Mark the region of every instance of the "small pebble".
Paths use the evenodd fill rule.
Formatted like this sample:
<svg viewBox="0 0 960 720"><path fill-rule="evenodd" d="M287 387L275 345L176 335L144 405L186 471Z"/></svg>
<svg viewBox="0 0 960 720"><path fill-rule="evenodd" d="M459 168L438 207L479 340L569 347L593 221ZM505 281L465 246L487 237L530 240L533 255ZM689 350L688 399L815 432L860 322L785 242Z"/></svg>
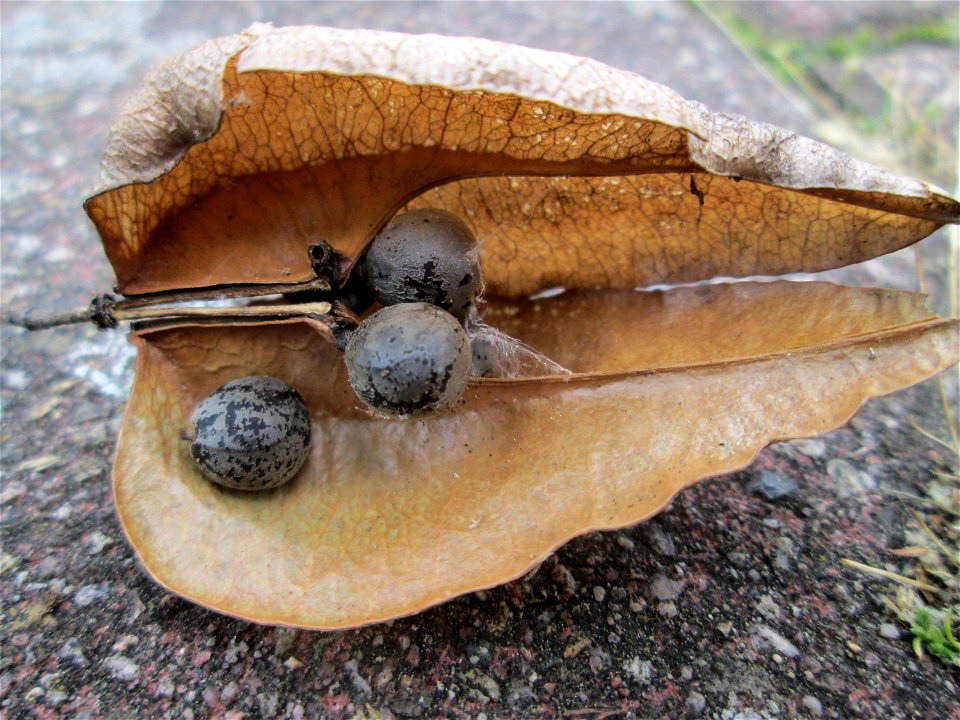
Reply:
<svg viewBox="0 0 960 720"><path fill-rule="evenodd" d="M805 695L802 699L803 706L811 713L816 716L821 716L823 711L822 704L816 697L809 695Z"/></svg>
<svg viewBox="0 0 960 720"><path fill-rule="evenodd" d="M882 623L879 628L879 633L881 637L894 640L900 639L902 635L900 628L896 625L892 623Z"/></svg>
<svg viewBox="0 0 960 720"><path fill-rule="evenodd" d="M753 479L747 485L747 490L752 493L760 495L771 501L791 496L798 490L798 482L791 477L780 473L764 470L759 477Z"/></svg>
<svg viewBox="0 0 960 720"><path fill-rule="evenodd" d="M597 602L601 602L605 599L606 595L606 591L603 587L599 586L593 586L593 594L594 598Z"/></svg>
<svg viewBox="0 0 960 720"><path fill-rule="evenodd" d="M103 667L110 676L118 680L129 681L136 679L139 669L138 665L129 658L123 655L112 655L103 662Z"/></svg>
<svg viewBox="0 0 960 720"><path fill-rule="evenodd" d="M827 471L837 484L839 497L845 498L866 493L876 489L876 480L868 473L844 458L834 458L827 462Z"/></svg>
<svg viewBox="0 0 960 720"><path fill-rule="evenodd" d="M346 672L351 684L359 695L366 697L371 695L372 690L369 684L360 673L355 658L344 663L344 669Z"/></svg>
<svg viewBox="0 0 960 720"><path fill-rule="evenodd" d="M114 543L113 540L98 530L96 530L90 534L87 543L93 553L96 554L100 553L103 549Z"/></svg>
<svg viewBox="0 0 960 720"><path fill-rule="evenodd" d="M648 684L651 679L653 670L651 661L641 661L639 656L633 656L629 661L625 661L622 665L623 670L637 682L642 685Z"/></svg>
<svg viewBox="0 0 960 720"><path fill-rule="evenodd" d="M658 606L658 612L664 617L671 618L678 615L678 610L675 603L672 601L660 602Z"/></svg>
<svg viewBox="0 0 960 720"><path fill-rule="evenodd" d="M235 664L238 660L249 652L249 646L244 642L242 641L235 644L232 642L225 652L224 657L225 661L229 664Z"/></svg>
<svg viewBox="0 0 960 720"><path fill-rule="evenodd" d="M766 640L775 650L789 658L793 659L800 655L800 650L791 642L773 629L766 625L760 624L755 627L755 632Z"/></svg>
<svg viewBox="0 0 960 720"><path fill-rule="evenodd" d="M279 704L279 696L275 693L260 693L255 697L258 704L261 716L267 718L272 718L276 716Z"/></svg>
<svg viewBox="0 0 960 720"><path fill-rule="evenodd" d="M174 683L171 678L167 677L159 681L155 690L155 695L168 698L173 696L175 689Z"/></svg>
<svg viewBox="0 0 960 720"><path fill-rule="evenodd" d="M666 601L676 599L681 593L684 585L680 582L672 580L663 575L657 575L654 579L650 586L651 592L655 598L662 601Z"/></svg>
<svg viewBox="0 0 960 720"><path fill-rule="evenodd" d="M236 698L239 693L239 686L235 681L231 681L224 686L220 694L220 700L224 705L228 705Z"/></svg>
<svg viewBox="0 0 960 720"><path fill-rule="evenodd" d="M819 458L825 455L827 451L827 446L825 441L819 438L813 438L805 440L799 441L794 443L799 450L806 455L813 458Z"/></svg>
<svg viewBox="0 0 960 720"><path fill-rule="evenodd" d="M647 540L658 554L667 557L673 557L676 553L676 547L673 538L665 532L654 522L642 526L642 532Z"/></svg>
<svg viewBox="0 0 960 720"><path fill-rule="evenodd" d="M70 637L63 645L58 653L58 657L71 663L79 667L86 667L89 662L82 650L80 643L75 637Z"/></svg>
<svg viewBox="0 0 960 720"><path fill-rule="evenodd" d="M65 692L57 688L51 688L46 690L44 701L47 705L56 706L63 704L69 697Z"/></svg>
<svg viewBox="0 0 960 720"><path fill-rule="evenodd" d="M125 634L116 641L111 648L114 653L123 653L130 647L139 643L139 637L129 634Z"/></svg>
<svg viewBox="0 0 960 720"><path fill-rule="evenodd" d="M2 378L3 385L15 391L21 391L27 388L29 384L29 378L25 371L21 370L11 370L3 373Z"/></svg>
<svg viewBox="0 0 960 720"><path fill-rule="evenodd" d="M87 607L103 601L109 596L111 588L110 583L101 583L99 584L89 584L81 587L74 596L74 601L78 607Z"/></svg>
<svg viewBox="0 0 960 720"><path fill-rule="evenodd" d="M706 698L701 693L693 691L689 694L686 703L690 711L694 715L700 715L704 710L706 706Z"/></svg>

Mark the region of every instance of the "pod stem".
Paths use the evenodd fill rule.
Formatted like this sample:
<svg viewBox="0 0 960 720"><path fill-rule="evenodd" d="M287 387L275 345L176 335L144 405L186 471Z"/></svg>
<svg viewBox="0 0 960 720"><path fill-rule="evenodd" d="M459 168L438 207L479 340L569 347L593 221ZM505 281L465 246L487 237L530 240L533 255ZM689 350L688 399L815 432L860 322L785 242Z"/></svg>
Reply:
<svg viewBox="0 0 960 720"><path fill-rule="evenodd" d="M99 294L93 298L89 306L69 311L50 313L38 313L31 311L24 313L6 313L3 318L4 322L31 330L37 330L91 321L100 329L115 328L120 322L165 320L178 321L188 321L192 319L217 320L300 317L306 316L329 315L332 309L332 303L326 301L288 304L222 307L186 307L174 305L159 306L145 303L143 298L122 300L108 294ZM193 296L188 299L197 299Z"/></svg>
<svg viewBox="0 0 960 720"><path fill-rule="evenodd" d="M310 292L319 292L321 298L332 289L328 279L319 277L302 282L260 285L256 284L227 285L183 291L164 291L128 297L120 297L106 293L97 294L87 307L66 311L50 312L31 310L24 312L8 311L0 315L0 321L30 330L38 330L92 321L99 329L112 329L124 321L167 319L214 318L288 317L330 313L330 303L322 313L313 306L325 303L307 303L285 306L270 306L219 308L202 308L176 307L176 303L227 298L252 298L270 295ZM291 308L300 308L296 313ZM281 308L290 308L287 312Z"/></svg>

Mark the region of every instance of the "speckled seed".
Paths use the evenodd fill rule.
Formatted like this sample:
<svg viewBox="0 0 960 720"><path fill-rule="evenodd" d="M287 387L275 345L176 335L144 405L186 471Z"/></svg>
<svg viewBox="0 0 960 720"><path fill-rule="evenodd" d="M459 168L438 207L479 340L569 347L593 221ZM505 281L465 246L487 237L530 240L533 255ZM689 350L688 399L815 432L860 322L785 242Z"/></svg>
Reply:
<svg viewBox="0 0 960 720"><path fill-rule="evenodd" d="M243 490L260 490L274 488L290 480L306 461L310 440L310 417L305 403L297 391L280 380L265 376L250 376L231 381L217 389L201 402L191 416L194 436L191 446L191 455L203 474L212 481L223 486Z"/></svg>
<svg viewBox="0 0 960 720"><path fill-rule="evenodd" d="M454 317L434 306L423 303L409 303L386 307L366 319L351 336L345 347L345 360L351 385L360 399L378 413L388 415L424 415L448 409L460 399L466 387L471 365L471 347L466 333Z"/></svg>
<svg viewBox="0 0 960 720"><path fill-rule="evenodd" d="M493 377L497 366L498 354L496 346L491 338L483 335L478 334L470 338L472 355L471 376L476 377Z"/></svg>
<svg viewBox="0 0 960 720"><path fill-rule="evenodd" d="M445 210L423 209L396 216L374 239L366 252L363 269L373 296L384 305L419 302L435 305L460 318L464 318L482 286L478 245L472 233L460 219Z"/></svg>

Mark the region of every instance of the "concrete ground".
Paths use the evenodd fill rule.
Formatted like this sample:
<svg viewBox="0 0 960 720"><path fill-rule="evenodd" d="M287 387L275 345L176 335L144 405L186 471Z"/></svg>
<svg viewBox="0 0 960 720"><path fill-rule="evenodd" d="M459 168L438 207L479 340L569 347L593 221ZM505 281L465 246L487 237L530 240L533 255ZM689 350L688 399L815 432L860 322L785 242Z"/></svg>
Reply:
<svg viewBox="0 0 960 720"><path fill-rule="evenodd" d="M919 661L881 601L891 587L840 565L843 556L883 566L887 549L905 545L906 509L899 496L921 494L927 478L950 465L950 454L911 429L913 421L935 432L944 428L935 384L929 383L872 403L848 425L822 439L772 446L749 469L687 490L662 516L633 529L578 538L527 577L497 589L464 597L414 617L356 631L317 633L260 627L205 611L163 591L143 575L115 519L109 487L110 463L132 371L132 352L122 335L80 326L33 334L2 327L2 502L0 710L5 718L542 717L599 718L960 717L958 677L928 655ZM696 5L675 3L3 3L2 8L2 300L5 307L73 308L113 285L113 276L80 203L92 185L109 124L149 66L208 37L237 31L254 21L474 35L589 56L645 75L717 110L740 113L808 134L824 132L864 149L891 143L832 130L822 112L874 114L884 99L864 80L848 109L843 88L812 103L744 54ZM884 94L888 75L906 71L918 105L941 104L901 146L927 152L929 143L956 158L957 48L922 36L900 45L870 50L861 70ZM955 3L724 3L771 39L799 35L813 42L957 15ZM912 251L840 273L843 278L913 288ZM925 241L935 306L945 303L942 240ZM952 188L956 176L924 160L933 180ZM825 59L811 67L825 82L840 75Z"/></svg>

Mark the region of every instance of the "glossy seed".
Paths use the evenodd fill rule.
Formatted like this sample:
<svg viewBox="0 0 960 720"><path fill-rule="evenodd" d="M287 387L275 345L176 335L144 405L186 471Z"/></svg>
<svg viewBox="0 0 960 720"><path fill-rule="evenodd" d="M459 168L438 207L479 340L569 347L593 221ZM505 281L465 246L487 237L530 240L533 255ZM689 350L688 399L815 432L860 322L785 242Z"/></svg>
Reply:
<svg viewBox="0 0 960 720"><path fill-rule="evenodd" d="M419 302L435 305L461 319L465 317L482 286L478 243L469 228L456 216L443 210L423 209L402 214L393 219L374 239L368 248L363 265L363 271L374 298L384 305Z"/></svg>
<svg viewBox="0 0 960 720"><path fill-rule="evenodd" d="M249 376L228 382L206 397L190 416L194 434L190 449L192 458L205 476L219 485L240 490L263 490L277 487L291 480L306 460L310 441L310 417L305 402L296 390L280 380L265 376Z"/></svg>
<svg viewBox="0 0 960 720"><path fill-rule="evenodd" d="M447 410L460 399L466 387L471 365L471 347L466 333L454 317L434 306L423 303L409 303L386 307L366 319L351 336L346 345L345 358L350 383L359 398L376 412L387 415L424 415Z"/></svg>

